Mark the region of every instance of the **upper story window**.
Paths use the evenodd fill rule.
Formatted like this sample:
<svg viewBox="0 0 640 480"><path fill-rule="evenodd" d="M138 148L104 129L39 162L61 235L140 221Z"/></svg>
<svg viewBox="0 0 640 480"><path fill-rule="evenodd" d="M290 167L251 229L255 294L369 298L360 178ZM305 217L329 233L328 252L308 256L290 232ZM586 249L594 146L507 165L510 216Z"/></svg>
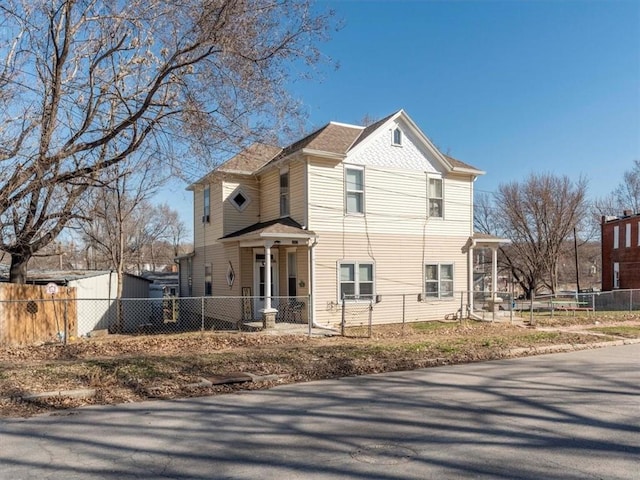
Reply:
<svg viewBox="0 0 640 480"><path fill-rule="evenodd" d="M453 272L454 274L453 264L425 264L425 298L453 298Z"/></svg>
<svg viewBox="0 0 640 480"><path fill-rule="evenodd" d="M429 177L428 182L428 217L443 218L443 182L441 178Z"/></svg>
<svg viewBox="0 0 640 480"><path fill-rule="evenodd" d="M392 144L395 146L402 146L402 132L399 127L396 127L396 128L392 130Z"/></svg>
<svg viewBox="0 0 640 480"><path fill-rule="evenodd" d="M210 187L207 186L203 191L203 213L202 222L205 223L209 223L210 221Z"/></svg>
<svg viewBox="0 0 640 480"><path fill-rule="evenodd" d="M284 170L280 172L280 216L282 217L290 214L289 179L289 170Z"/></svg>
<svg viewBox="0 0 640 480"><path fill-rule="evenodd" d="M339 293L340 299L352 300L363 299L372 299L374 295L374 264L371 262L350 262L346 261L339 264Z"/></svg>
<svg viewBox="0 0 640 480"><path fill-rule="evenodd" d="M345 167L345 209L347 214L364 214L364 169L356 167Z"/></svg>
<svg viewBox="0 0 640 480"><path fill-rule="evenodd" d="M231 196L229 200L232 205L239 211L241 212L248 206L251 201L250 197L246 194L244 192L241 188L237 188Z"/></svg>
<svg viewBox="0 0 640 480"><path fill-rule="evenodd" d="M613 247L614 249L618 249L619 247L619 226L617 225L616 224L613 228Z"/></svg>
<svg viewBox="0 0 640 480"><path fill-rule="evenodd" d="M629 223L628 222L625 226L625 247L629 248L630 246L631 248L631 224Z"/></svg>

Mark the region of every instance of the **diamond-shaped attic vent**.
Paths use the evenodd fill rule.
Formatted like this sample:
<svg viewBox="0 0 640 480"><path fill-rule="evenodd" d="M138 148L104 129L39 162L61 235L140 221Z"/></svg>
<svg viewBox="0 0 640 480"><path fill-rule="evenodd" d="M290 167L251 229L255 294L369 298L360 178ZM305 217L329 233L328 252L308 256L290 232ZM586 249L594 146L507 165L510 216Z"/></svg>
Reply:
<svg viewBox="0 0 640 480"><path fill-rule="evenodd" d="M246 202L246 198L240 193L234 197L234 201L240 208Z"/></svg>
<svg viewBox="0 0 640 480"><path fill-rule="evenodd" d="M244 192L241 189L237 189L234 194L230 198L230 202L237 210L242 211L248 206L251 201L250 197Z"/></svg>

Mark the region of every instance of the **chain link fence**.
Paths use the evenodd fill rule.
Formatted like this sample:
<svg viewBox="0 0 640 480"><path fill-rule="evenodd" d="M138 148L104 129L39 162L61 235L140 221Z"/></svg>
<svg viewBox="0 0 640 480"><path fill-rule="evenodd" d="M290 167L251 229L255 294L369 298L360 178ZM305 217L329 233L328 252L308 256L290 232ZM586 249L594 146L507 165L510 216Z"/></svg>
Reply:
<svg viewBox="0 0 640 480"><path fill-rule="evenodd" d="M139 299L88 299L0 300L0 343L33 343L55 341L66 342L68 338L93 336L103 332L133 335L138 334L163 334L202 331L255 331L264 329L262 314L266 300L260 297L242 296L238 297L149 298ZM346 297L337 305L338 315L330 326L336 334L352 337L371 337L374 330L382 325L434 321L460 321L469 317L477 320L511 322L518 320L534 319L536 315L554 315L602 312L640 312L640 290L618 290L605 292L571 293L543 296L528 300L516 299L509 293L474 292L470 303L468 292L460 291L436 298L421 294L382 294L367 298ZM299 326L297 332L312 332L310 305L310 297L272 297L271 302L276 312L276 326L285 334L293 330L285 327ZM4 331L12 328L11 335Z"/></svg>

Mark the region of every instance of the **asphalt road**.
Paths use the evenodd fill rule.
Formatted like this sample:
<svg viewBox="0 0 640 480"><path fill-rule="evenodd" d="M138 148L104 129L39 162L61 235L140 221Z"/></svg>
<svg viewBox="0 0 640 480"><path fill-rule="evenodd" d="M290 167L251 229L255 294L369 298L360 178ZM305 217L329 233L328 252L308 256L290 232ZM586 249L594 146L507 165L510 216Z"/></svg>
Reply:
<svg viewBox="0 0 640 480"><path fill-rule="evenodd" d="M640 479L640 344L603 349L308 383L232 395L79 409L56 415L0 420L0 480L8 479L331 479Z"/></svg>

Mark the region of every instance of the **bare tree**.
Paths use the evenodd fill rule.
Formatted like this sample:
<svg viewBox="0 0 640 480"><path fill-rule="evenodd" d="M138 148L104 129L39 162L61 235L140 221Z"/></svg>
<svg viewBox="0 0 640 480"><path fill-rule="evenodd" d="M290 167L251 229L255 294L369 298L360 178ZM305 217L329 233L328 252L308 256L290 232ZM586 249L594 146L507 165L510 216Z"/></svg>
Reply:
<svg viewBox="0 0 640 480"><path fill-rule="evenodd" d="M595 221L599 226L601 220L601 216L616 215L620 215L625 210L631 210L635 213L640 213L640 160L635 160L631 169L624 172L622 182L609 194L603 197L596 199L593 206L593 213Z"/></svg>
<svg viewBox="0 0 640 480"><path fill-rule="evenodd" d="M28 261L33 254L52 242L78 212L77 203L100 179L100 173L126 159L135 160L142 147L175 173L189 176L193 171L196 153L211 163L257 138L285 132L301 112L299 104L291 99L286 89L289 72L307 72L320 58L317 41L326 38L331 14L314 14L309 0L180 0L130 0L126 1L88 0L4 0L0 5L0 119L0 250L11 254L10 281L24 283Z"/></svg>
<svg viewBox="0 0 640 480"><path fill-rule="evenodd" d="M547 286L552 292L556 291L558 283L558 264L565 242L572 237L574 228L584 221L587 210L586 199L587 183L584 177L573 183L567 176L560 177L548 174L532 174L522 183L515 182L500 185L492 201L486 196L479 197L475 212L475 228L479 231L509 238L513 243L501 248L500 262L508 269L529 298L540 286Z"/></svg>

